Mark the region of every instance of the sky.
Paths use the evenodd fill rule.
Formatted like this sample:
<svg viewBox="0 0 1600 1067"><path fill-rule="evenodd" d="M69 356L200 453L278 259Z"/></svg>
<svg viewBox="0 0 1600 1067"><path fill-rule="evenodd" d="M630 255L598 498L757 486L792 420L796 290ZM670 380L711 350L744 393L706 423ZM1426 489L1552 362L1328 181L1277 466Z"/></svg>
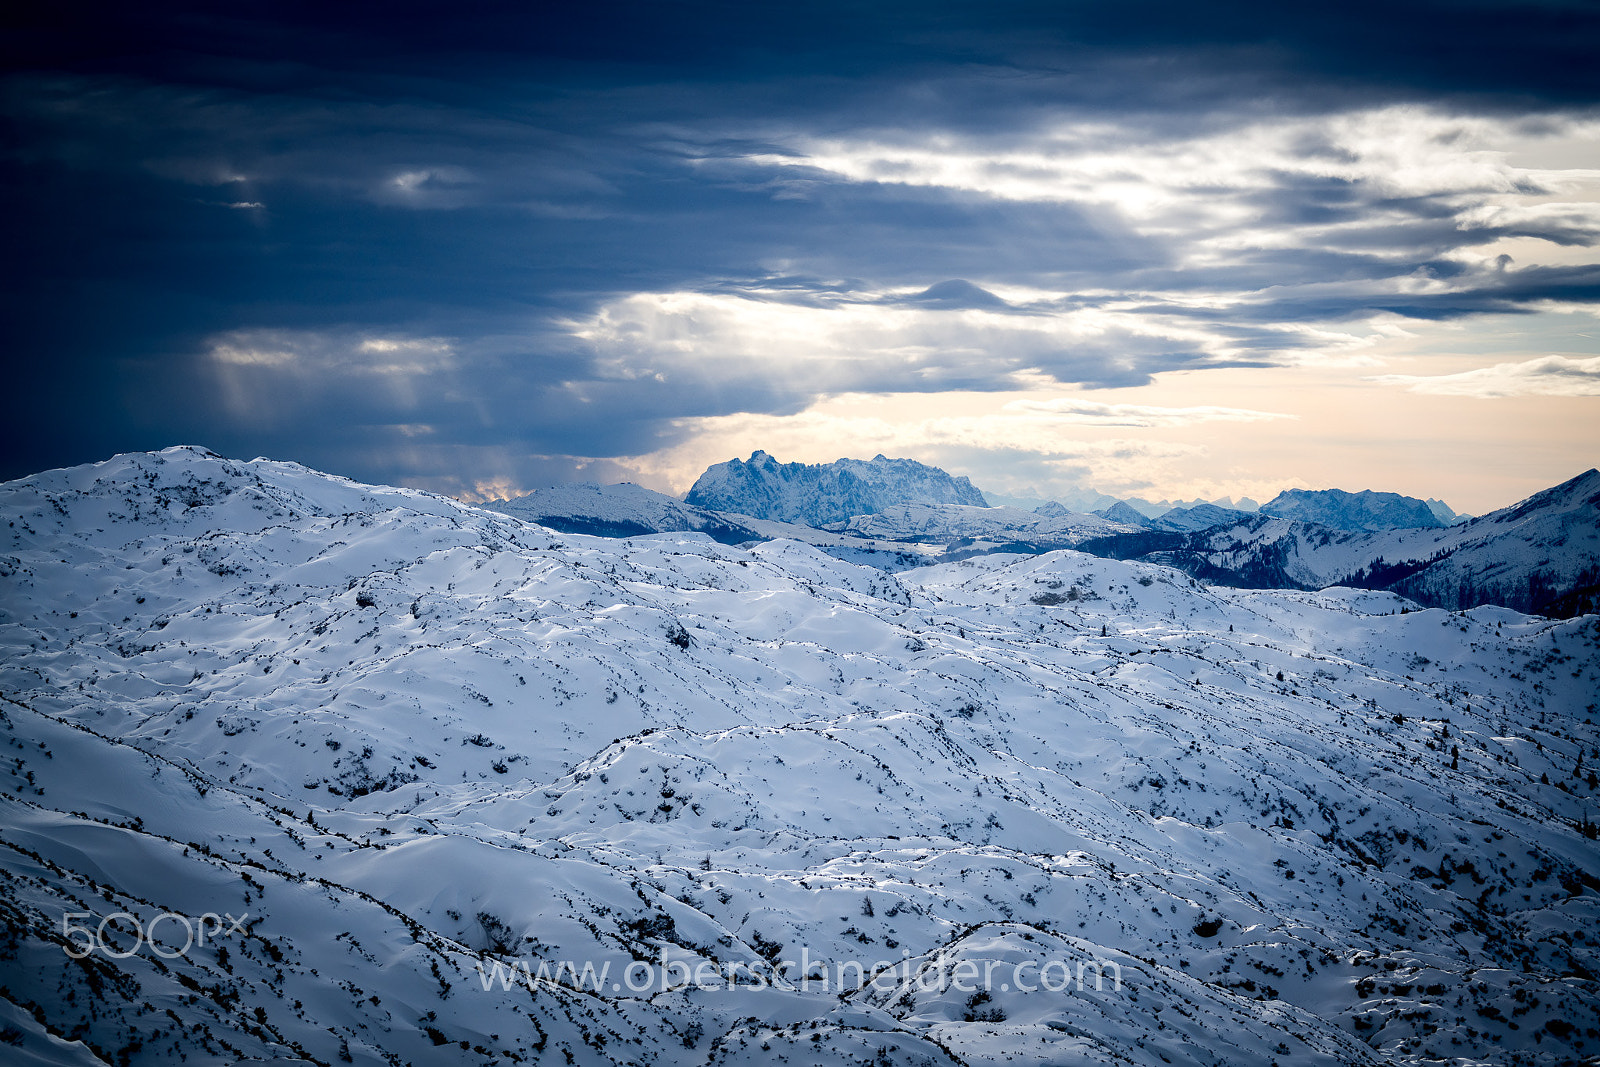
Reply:
<svg viewBox="0 0 1600 1067"><path fill-rule="evenodd" d="M20 4L0 18L0 202L9 254L0 305L8 417L0 422L0 479L183 442L482 501L569 480L631 481L681 494L707 465L763 449L788 462L903 455L939 465L996 494L1043 499L1081 488L1158 500L1272 495L1288 487L1399 491L1481 514L1600 464L1600 5L1590 0L1276 3L918 2L491 4Z"/></svg>

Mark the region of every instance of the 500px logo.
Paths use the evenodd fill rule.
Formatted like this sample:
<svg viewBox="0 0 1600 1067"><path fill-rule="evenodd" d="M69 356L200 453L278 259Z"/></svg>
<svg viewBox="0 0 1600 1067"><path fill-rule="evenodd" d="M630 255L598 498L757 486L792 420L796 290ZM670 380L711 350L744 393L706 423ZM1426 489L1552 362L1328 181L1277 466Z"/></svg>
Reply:
<svg viewBox="0 0 1600 1067"><path fill-rule="evenodd" d="M97 951L110 958L123 959L134 956L146 942L153 953L167 960L185 956L195 945L204 945L208 937L213 941L245 930L248 912L236 918L230 914L205 913L196 919L172 912L161 912L145 924L135 915L125 912L113 913L102 918L96 928L74 925L73 920L94 917L91 912L69 912L62 915L62 934L70 942L62 947L68 958L81 959ZM105 936L108 924L115 931L121 931L120 919L127 919L135 939L132 948L120 952ZM164 923L170 924L165 928L170 936L175 936L181 929L184 939L182 947L175 950L166 949L156 940L157 928ZM224 919L231 925L224 929ZM83 940L74 940L80 934Z"/></svg>

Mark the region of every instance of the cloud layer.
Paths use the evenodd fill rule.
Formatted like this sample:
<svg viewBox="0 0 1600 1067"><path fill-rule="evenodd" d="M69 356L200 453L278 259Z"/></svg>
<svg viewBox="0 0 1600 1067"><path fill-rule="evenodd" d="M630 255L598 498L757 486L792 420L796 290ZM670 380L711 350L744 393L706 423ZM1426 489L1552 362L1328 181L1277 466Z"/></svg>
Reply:
<svg viewBox="0 0 1600 1067"><path fill-rule="evenodd" d="M1521 362L1510 362L1458 373L1430 376L1396 375L1373 376L1369 380L1385 384L1406 386L1411 392L1444 396L1462 396L1483 399L1532 396L1560 396L1575 397L1600 396L1600 356L1583 359L1550 356Z"/></svg>
<svg viewBox="0 0 1600 1067"><path fill-rule="evenodd" d="M632 4L421 21L391 9L226 13L184 3L137 14L109 5L96 21L39 13L15 40L0 98L15 134L0 154L16 281L0 298L12 388L30 398L4 427L4 476L180 440L295 458L344 473L464 493L658 468L719 420L790 420L839 395L1028 394L1001 415L946 430L997 465L1048 454L1013 432L1027 420L1134 431L1250 426L1288 408L1084 397L1080 390L1136 390L1181 376L1384 363L1399 338L1492 314L1541 323L1600 302L1600 177L1590 149L1600 129L1596 13L1569 4L1419 4L1298 11L1266 5L1075 4L1055 10L971 4L708 8ZM1531 370L1489 352L1471 374L1380 376L1369 387L1465 396L1587 395L1590 351L1568 350Z"/></svg>

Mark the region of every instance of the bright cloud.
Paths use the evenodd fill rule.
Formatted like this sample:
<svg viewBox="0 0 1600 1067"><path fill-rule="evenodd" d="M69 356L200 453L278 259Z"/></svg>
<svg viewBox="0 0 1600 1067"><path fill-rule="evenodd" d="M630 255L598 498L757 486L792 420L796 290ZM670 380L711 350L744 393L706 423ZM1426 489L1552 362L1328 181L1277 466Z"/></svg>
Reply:
<svg viewBox="0 0 1600 1067"><path fill-rule="evenodd" d="M1479 445L1524 492L1568 475L1550 413L1531 400L1500 402L1495 427L1469 426L1412 393L1530 398L1597 395L1589 355L1600 262L1600 111L1557 64L1448 63L1448 76L1383 33L1382 57L1406 56L1379 79L1341 43L1262 32L1267 50L1148 40L1142 14L1130 48L1056 48L1050 4L1012 23L991 4L968 32L909 36L895 19L890 51L864 50L845 70L805 65L540 64L497 67L505 52L438 54L430 31L416 56L369 56L349 82L318 66L354 38L264 70L210 58L206 70L23 73L4 101L26 147L14 176L23 213L14 359L37 379L14 429L16 475L77 455L90 428L150 426L236 454L289 456L358 476L467 492L632 473L617 462L681 474L757 447L808 460L884 451L942 462L991 484L1161 483L1156 494L1261 492L1249 480L1395 488L1396 455L1417 467L1408 487L1486 509L1484 464L1461 459ZM1554 48L1536 19L1494 17L1481 56ZM1463 17L1412 26L1431 49L1472 22ZM1593 451L1575 416L1560 429L1568 456ZM672 17L697 46L649 54L700 56L701 28ZM1548 73L1552 92L1529 94L1521 78ZM182 414L155 415L161 399L182 394ZM1554 51L1588 57L1577 37ZM1291 22L1321 9L1284 6Z"/></svg>
<svg viewBox="0 0 1600 1067"><path fill-rule="evenodd" d="M1104 122L1063 121L1005 143L943 134L913 139L894 135L847 137L795 136L791 153L753 152L746 161L768 168L821 170L854 182L939 187L1009 200L1071 203L1110 212L1140 235L1179 241L1187 268L1216 266L1241 249L1367 249L1380 254L1401 253L1408 236L1394 225L1433 221L1415 214L1418 200L1435 201L1459 234L1474 230L1527 231L1562 243L1591 244L1600 234L1600 168L1519 164L1512 160L1512 147L1580 144L1600 136L1600 122L1572 119L1547 124L1532 134L1512 119L1463 115L1417 106L1393 106L1331 115L1277 117L1183 137ZM1416 235L1438 240L1434 227L1422 225Z"/></svg>
<svg viewBox="0 0 1600 1067"><path fill-rule="evenodd" d="M215 363L250 366L287 366L373 375L399 375L429 372L451 365L453 354L450 342L437 338L358 336L320 331L264 330L236 330L213 338L208 347L210 357Z"/></svg>
<svg viewBox="0 0 1600 1067"><path fill-rule="evenodd" d="M1483 399L1530 396L1600 396L1600 357L1578 358L1554 355L1522 362L1509 362L1453 374L1430 376L1393 375L1371 376L1367 380L1383 384L1406 386L1413 393L1473 397Z"/></svg>
<svg viewBox="0 0 1600 1067"><path fill-rule="evenodd" d="M1180 426L1210 421L1251 422L1295 417L1286 414L1216 406L1170 407L1129 404L1105 404L1074 397L1062 397L1044 400L1024 399L1005 404L1005 410L1070 423L1133 427Z"/></svg>
<svg viewBox="0 0 1600 1067"><path fill-rule="evenodd" d="M1135 294L1062 309L1044 301L1020 311L1008 309L919 307L891 292L859 293L796 302L746 294L675 292L635 294L606 304L589 318L564 322L571 334L593 346L600 381L707 381L723 386L756 379L795 399L845 392L931 391L954 388L1006 390L1041 380L1100 386L1142 384L1156 373L1241 362L1346 359L1372 342L1373 330L1314 329L1298 323L1258 326L1242 337L1223 309L1199 309L1194 297L1168 303L1155 295ZM1075 414L1086 419L1090 409L1081 406Z"/></svg>

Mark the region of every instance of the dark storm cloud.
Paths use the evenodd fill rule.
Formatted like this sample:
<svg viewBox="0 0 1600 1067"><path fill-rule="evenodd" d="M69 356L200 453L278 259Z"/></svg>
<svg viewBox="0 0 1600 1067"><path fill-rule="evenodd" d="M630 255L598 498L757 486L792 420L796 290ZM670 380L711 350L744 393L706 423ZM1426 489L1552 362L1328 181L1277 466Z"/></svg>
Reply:
<svg viewBox="0 0 1600 1067"><path fill-rule="evenodd" d="M1403 197L1331 176L1287 171L1215 195L1258 221L1309 236L1289 247L1241 248L1198 269L1185 264L1218 224L1197 215L1186 238L1133 226L1106 205L843 175L806 157L805 144L852 137L915 144L934 134L977 156L1026 150L1064 114L1125 141L1157 144L1274 119L1403 101L1496 114L1552 116L1596 105L1594 9L1558 3L1316 6L1119 4L534 5L425 11L400 4L68 5L21 14L5 40L3 196L12 270L0 301L12 391L26 398L5 427L1 476L192 438L233 453L275 453L355 475L460 488L481 480L567 477L592 457L635 455L677 440L684 417L795 410L831 392L1007 388L1021 370L1094 386L1137 384L1164 370L1260 364L1302 342L1277 324L1344 319L1382 308L1428 318L1597 298L1592 267L1511 270L1460 277L1449 292L1407 296L1364 290L1264 298L1208 313L1171 294L1392 279L1462 270L1450 253L1513 234L1583 247L1597 236L1585 219L1533 215L1464 225L1457 191ZM924 349L914 362L829 360L774 369L764 348L729 340L731 364L665 363L624 320L603 344L575 334L636 295L676 291L831 310L862 306L1010 315L1016 329L955 324L946 351L909 327ZM1151 330L1119 321L1090 339L1027 334L1027 316L1116 306L1146 309ZM1284 151L1289 158L1345 163L1350 150L1311 125ZM1190 345L1156 326L1201 318L1215 344ZM381 344L413 344L414 364L382 363ZM1002 297L1005 284L1046 295Z"/></svg>

